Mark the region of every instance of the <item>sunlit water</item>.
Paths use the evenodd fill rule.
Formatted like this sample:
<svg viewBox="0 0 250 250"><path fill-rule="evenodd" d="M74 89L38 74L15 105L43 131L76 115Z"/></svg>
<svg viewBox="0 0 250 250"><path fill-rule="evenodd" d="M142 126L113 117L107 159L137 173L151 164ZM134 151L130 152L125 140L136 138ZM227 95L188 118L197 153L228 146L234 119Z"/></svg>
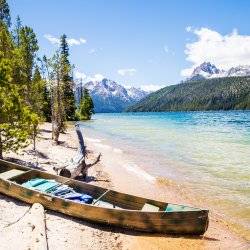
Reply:
<svg viewBox="0 0 250 250"><path fill-rule="evenodd" d="M215 206L220 213L229 216L232 222L245 228L250 230L250 172L250 112L236 111L230 111L226 112L178 112L144 113L98 114L94 116L92 121L86 122L83 125L87 135L104 147L106 142L114 147L114 153L123 153L130 159L128 168L140 168L144 171L142 177L161 177L171 178L180 183L184 183L189 186L200 196L207 199L209 204Z"/></svg>

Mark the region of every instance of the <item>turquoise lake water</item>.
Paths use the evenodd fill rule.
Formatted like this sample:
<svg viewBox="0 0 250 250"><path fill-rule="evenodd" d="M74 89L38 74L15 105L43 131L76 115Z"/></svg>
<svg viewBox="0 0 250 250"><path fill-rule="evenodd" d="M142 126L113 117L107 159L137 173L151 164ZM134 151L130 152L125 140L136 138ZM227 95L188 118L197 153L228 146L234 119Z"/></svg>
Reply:
<svg viewBox="0 0 250 250"><path fill-rule="evenodd" d="M184 183L192 188L198 194L208 199L209 203L217 207L217 211L230 217L232 222L250 230L250 129L250 111L229 111L225 112L178 112L144 113L95 114L93 120L84 123L84 127L88 136L101 143L107 143L117 149L114 152L122 153L130 159L131 167L140 168L150 176L155 177L163 177L170 178L180 183Z"/></svg>

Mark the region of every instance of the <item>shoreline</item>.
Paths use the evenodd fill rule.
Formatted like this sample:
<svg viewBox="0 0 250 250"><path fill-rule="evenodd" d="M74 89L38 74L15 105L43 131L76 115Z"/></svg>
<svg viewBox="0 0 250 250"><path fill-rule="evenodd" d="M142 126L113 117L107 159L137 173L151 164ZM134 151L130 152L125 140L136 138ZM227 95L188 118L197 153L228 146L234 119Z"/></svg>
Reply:
<svg viewBox="0 0 250 250"><path fill-rule="evenodd" d="M156 199L173 203L189 205L195 207L200 207L207 209L204 201L193 195L193 190L186 190L184 187L173 180L168 178L160 178L154 177L156 180L150 180L144 176L135 175L134 171L124 168L119 168L119 173L113 165L108 164L112 155L108 155L106 150L102 151L104 160L102 158L103 166L103 170L109 174L114 187L117 191L126 192L135 195L142 196L153 199ZM209 215L210 221L208 230L203 239L196 239L198 244L204 245L205 248L212 249L218 245L210 242L205 243L203 242L206 238L210 241L224 241L217 246L224 249L234 246L239 248L244 248L243 244L247 243L247 239L237 231L235 231L223 217L213 211L209 210ZM149 249L154 249L153 247L160 247L160 249L165 249L164 245L171 240L165 240L152 236L149 248L147 246L149 240L143 239L147 244L142 248ZM89 138L87 140L87 146L93 151L100 151L100 147L97 147L95 143L95 139ZM187 239L185 245L181 240L177 240L176 243L178 247L183 248L187 244L191 244L187 249L195 247L195 243ZM156 245L152 245L155 240Z"/></svg>
<svg viewBox="0 0 250 250"><path fill-rule="evenodd" d="M56 213L48 211L46 217L48 229L48 241L50 249L55 249L59 246L62 249L71 249L72 247L90 249L99 249L103 248L112 249L174 249L178 248L185 249L213 249L218 248L223 249L236 248L247 249L247 241L242 238L230 230L228 225L223 225L223 222L214 214L210 212L210 224L207 232L201 237L192 237L164 235L145 235L138 233L134 233L113 229L107 230L107 227L84 222L73 218ZM144 181L132 171L127 171L126 168L117 170L114 165L109 164L111 155L102 152L101 162L89 169L87 181L92 184L112 188L119 191L175 203L184 203L192 205L199 205L197 201L188 199L182 189L171 180L165 180L162 186L161 181L155 185L149 182ZM51 144L50 135L50 123L45 123L42 128L37 144L38 154L33 154L30 145L18 154L10 153L7 157L18 159L21 164L27 164L53 173L53 166L60 164L70 159L77 152L77 140L74 127L70 126L65 134L60 135L60 144L57 146ZM0 220L2 222L6 212L10 207L20 206L8 198L1 195L0 204L0 209L4 212ZM101 150L92 142L87 139L86 144L89 152L87 161L91 162ZM62 237L66 238L63 242L59 241ZM22 204L21 206L28 207Z"/></svg>
<svg viewBox="0 0 250 250"><path fill-rule="evenodd" d="M143 142L141 147L137 142L138 148L131 144L132 139L128 138L127 143L125 139L120 140L117 136L117 132L115 136L106 133L107 130L102 131L97 129L93 126L83 126L86 141L93 151L100 151L103 155L103 163L108 166L106 171L115 173L115 165L122 172L122 176L131 176L131 178L127 178L132 186L134 183L137 187L129 191L129 186L121 180L119 175L113 177L114 181L119 180L116 184L121 190L124 186L123 192L135 192L135 190L140 190L134 195L149 195L149 198L156 197L162 197L163 201L168 201L174 203L185 203L192 206L201 207L205 209L209 209L222 223L228 225L232 231L246 239L250 239L250 235L247 226L247 219L246 224L242 224L242 221L238 223L237 217L231 217L230 210L221 209L216 200L211 194L209 189L207 194L202 192L206 188L198 186L200 184L193 185L192 179L186 179L182 172L179 171L181 167L184 167L181 162L174 161L169 159L166 161L165 176L163 171L161 172L157 171L157 166L154 167L157 163L157 156L152 155L154 152L149 151L148 147L144 147ZM152 190L148 190L147 185L154 186L155 194L152 194ZM169 193L168 196L157 193L159 191ZM181 199L178 199L171 194L178 193ZM156 162L152 164L152 159L156 161ZM169 192L168 188L171 188L172 192ZM203 186L209 188L208 184ZM219 202L223 203L224 199ZM138 183L140 183L140 187L138 187ZM126 143L131 146L128 147ZM160 166L164 167L162 164Z"/></svg>

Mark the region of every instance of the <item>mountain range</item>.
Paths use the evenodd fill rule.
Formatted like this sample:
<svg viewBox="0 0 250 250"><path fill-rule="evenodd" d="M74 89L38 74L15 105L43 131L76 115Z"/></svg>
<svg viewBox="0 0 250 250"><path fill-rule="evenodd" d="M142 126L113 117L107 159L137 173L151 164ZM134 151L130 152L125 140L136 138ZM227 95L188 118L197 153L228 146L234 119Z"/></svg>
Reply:
<svg viewBox="0 0 250 250"><path fill-rule="evenodd" d="M233 67L228 70L223 70L208 62L204 62L193 70L191 76L179 84L168 86L150 94L137 103L129 107L126 111L133 112L166 111L209 110L219 110L242 109L250 109L250 66L241 66Z"/></svg>
<svg viewBox="0 0 250 250"><path fill-rule="evenodd" d="M130 111L147 111L192 110L242 109L250 109L250 76L250 66L241 66L233 67L228 70L220 69L209 62L205 62L194 69L190 77L180 84L168 86L153 93L146 92L139 88L134 87L126 88L114 81L105 78L100 81L91 81L83 84L80 80L76 80L75 96L77 104L79 104L81 95L83 88L87 88L93 100L96 113L100 113Z"/></svg>
<svg viewBox="0 0 250 250"><path fill-rule="evenodd" d="M168 86L150 94L137 103L129 107L126 111L133 112L147 112L170 111L181 111L216 110L250 109L250 77L246 76L247 77L228 77L212 78L188 81L175 85Z"/></svg>
<svg viewBox="0 0 250 250"><path fill-rule="evenodd" d="M127 107L139 101L147 95L148 93L139 88L132 87L130 88L126 88L114 81L105 78L100 81L91 81L84 84L81 81L77 80L76 83L75 93L76 101L79 105L81 94L84 88L88 89L94 103L94 109L96 113L120 112L124 111Z"/></svg>
<svg viewBox="0 0 250 250"><path fill-rule="evenodd" d="M240 65L236 67L233 67L228 70L225 70L217 68L214 64L212 64L209 62L204 62L193 70L193 72L190 77L186 80L199 80L209 78L229 77L238 76L249 76L250 74L250 66L248 65Z"/></svg>

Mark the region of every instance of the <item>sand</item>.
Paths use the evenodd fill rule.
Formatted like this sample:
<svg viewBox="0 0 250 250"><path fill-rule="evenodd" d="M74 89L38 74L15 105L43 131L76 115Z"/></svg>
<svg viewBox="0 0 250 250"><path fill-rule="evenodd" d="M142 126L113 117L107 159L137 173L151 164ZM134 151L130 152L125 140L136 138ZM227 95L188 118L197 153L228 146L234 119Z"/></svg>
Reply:
<svg viewBox="0 0 250 250"><path fill-rule="evenodd" d="M116 229L108 226L102 226L72 218L52 211L45 211L46 225L46 236L49 249L145 249L249 249L248 242L230 230L229 226L216 214L210 212L210 223L208 231L202 237L163 235L147 234ZM157 185L144 181L138 176L124 169L117 170L114 165L108 163L112 155L104 155L102 151L102 156L101 161L89 170L87 181L96 185L112 188L116 190L150 198L156 198L160 200L178 203L183 203L198 206L204 205L204 201L198 201L192 198L170 180L164 180L164 186L160 181ZM17 153L10 153L5 155L5 158L28 166L54 173L53 167L63 165L73 157L76 153L78 145L74 127L69 127L65 134L60 135L60 145L53 145L51 138L51 126L48 122L41 126L41 131L37 143L37 152L34 152L31 145ZM4 196L0 194L0 249L6 249L7 244L9 247L19 245L18 249L27 249L27 245L30 237L30 230L24 227L21 219L19 222L9 226L13 230L9 230L3 234L5 226L12 222L14 222L24 215L30 206L26 204ZM100 150L92 143L87 141L88 156L87 161L92 163Z"/></svg>

